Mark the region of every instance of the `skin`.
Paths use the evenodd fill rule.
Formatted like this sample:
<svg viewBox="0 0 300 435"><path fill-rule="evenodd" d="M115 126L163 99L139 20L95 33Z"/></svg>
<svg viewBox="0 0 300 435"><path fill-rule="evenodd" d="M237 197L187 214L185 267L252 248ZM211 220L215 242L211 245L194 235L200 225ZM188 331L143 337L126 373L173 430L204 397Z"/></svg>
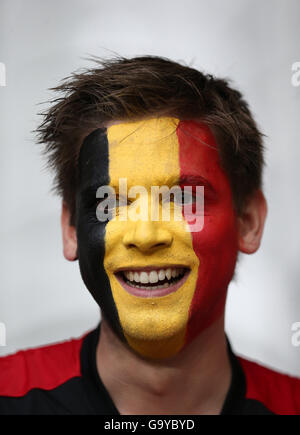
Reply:
<svg viewBox="0 0 300 435"><path fill-rule="evenodd" d="M220 166L218 151L212 134L205 126L192 122L182 122L168 117L129 123L117 123L107 128L106 155L98 154L99 137L96 132L82 147L76 228L69 225L69 211L63 204L62 225L65 257L71 261L79 257L81 272L86 285L102 309L103 319L97 354L97 363L100 376L121 413L146 413L175 412L179 394L187 399L181 402L177 413L219 413L229 388L231 376L224 331L224 311L227 288L233 274L238 252L253 253L259 248L266 214L266 204L262 191L257 191L248 201L241 216L235 215L228 178ZM142 184L149 191L151 185L189 184L196 175L205 179L205 223L202 231L194 233L185 230L189 221L188 210L183 221L153 222L149 218L147 222L129 220L125 222L110 221L106 224L94 222L90 208L85 204L86 188L104 181L115 187L120 177L127 177L129 187ZM162 297L138 297L125 291L114 274L119 268L154 267L179 264L188 267L190 272L186 281L177 291ZM106 181L99 178L106 171L109 176ZM105 160L108 167L99 169ZM180 210L173 205L176 214ZM99 291L99 282L104 287Z"/></svg>

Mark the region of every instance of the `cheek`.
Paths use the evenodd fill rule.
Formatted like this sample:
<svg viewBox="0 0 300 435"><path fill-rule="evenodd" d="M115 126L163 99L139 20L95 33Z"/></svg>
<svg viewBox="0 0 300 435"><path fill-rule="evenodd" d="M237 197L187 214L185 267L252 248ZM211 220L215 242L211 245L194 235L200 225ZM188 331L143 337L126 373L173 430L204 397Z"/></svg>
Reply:
<svg viewBox="0 0 300 435"><path fill-rule="evenodd" d="M211 279L213 274L214 282L226 279L227 274L231 272L232 266L235 262L238 247L237 238L237 232L234 215L230 213L221 213L216 216L205 216L205 222L203 230L197 233L192 233L193 245L196 254L200 261L199 275L203 275L205 270L205 276L201 276L204 280Z"/></svg>
<svg viewBox="0 0 300 435"><path fill-rule="evenodd" d="M198 276L194 295L189 312L189 323L187 333L187 343L212 323L223 313L228 285L232 278L236 262L238 248L237 247L237 234L234 213L220 210L215 215L205 216L205 221L203 231L196 233L192 233L193 248L199 260Z"/></svg>
<svg viewBox="0 0 300 435"><path fill-rule="evenodd" d="M237 232L236 219L231 201L227 201L215 206L206 205L205 208L204 225L202 231L192 233L194 243L196 250L205 254L209 254L211 253L218 254L218 251L226 251L237 247Z"/></svg>
<svg viewBox="0 0 300 435"><path fill-rule="evenodd" d="M124 336L120 324L119 317L111 291L110 281L104 267L105 253L107 249L106 242L106 224L102 223L96 222L94 217L87 216L79 210L77 214L78 217L76 226L77 230L78 250L78 256L81 275L84 282L87 288L101 309L102 313L110 324L111 327L120 338L124 341Z"/></svg>

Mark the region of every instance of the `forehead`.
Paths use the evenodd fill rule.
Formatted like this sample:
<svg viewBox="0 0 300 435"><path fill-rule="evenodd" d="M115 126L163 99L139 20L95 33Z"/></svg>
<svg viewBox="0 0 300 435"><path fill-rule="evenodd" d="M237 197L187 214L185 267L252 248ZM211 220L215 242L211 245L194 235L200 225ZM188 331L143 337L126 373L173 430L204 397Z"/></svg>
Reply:
<svg viewBox="0 0 300 435"><path fill-rule="evenodd" d="M125 123L114 125L108 128L107 133L109 148L111 182L114 183L114 180L119 177L127 177L129 183L142 184L155 183L160 182L164 184L169 180L175 182L178 177L179 163L179 145L176 131L179 121L173 118L164 118L145 120L133 123Z"/></svg>
<svg viewBox="0 0 300 435"><path fill-rule="evenodd" d="M119 178L126 177L129 184L139 184L143 185L158 184L172 185L179 182L182 177L190 175L214 178L214 174L220 171L218 150L212 133L205 125L190 121L180 121L175 118L155 118L136 122L120 123L108 127L107 132L109 155L109 168L111 185L117 184Z"/></svg>

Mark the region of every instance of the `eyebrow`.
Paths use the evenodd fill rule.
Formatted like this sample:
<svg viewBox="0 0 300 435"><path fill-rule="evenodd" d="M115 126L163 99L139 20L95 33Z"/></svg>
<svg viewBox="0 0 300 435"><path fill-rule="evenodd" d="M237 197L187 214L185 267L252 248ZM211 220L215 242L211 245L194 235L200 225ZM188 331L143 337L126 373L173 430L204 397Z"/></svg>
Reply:
<svg viewBox="0 0 300 435"><path fill-rule="evenodd" d="M180 185L191 186L203 186L208 189L212 192L216 192L215 188L212 185L207 179L199 175L182 175L177 181L173 180L169 180L168 184ZM107 183L107 177L99 177L99 182L90 184L91 185L86 186L81 189L81 194L94 196L98 188L106 185L110 185L110 182ZM119 186L111 185L117 192Z"/></svg>
<svg viewBox="0 0 300 435"><path fill-rule="evenodd" d="M179 180L179 184L186 185L195 186L200 185L211 190L211 191L215 192L215 190L211 183L205 178L201 176L197 175L182 175Z"/></svg>

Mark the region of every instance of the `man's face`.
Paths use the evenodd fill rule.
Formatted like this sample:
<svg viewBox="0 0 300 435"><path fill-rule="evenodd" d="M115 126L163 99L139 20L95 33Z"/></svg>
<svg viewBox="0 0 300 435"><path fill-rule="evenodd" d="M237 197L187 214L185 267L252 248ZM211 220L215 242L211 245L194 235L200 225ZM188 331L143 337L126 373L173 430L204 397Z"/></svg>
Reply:
<svg viewBox="0 0 300 435"><path fill-rule="evenodd" d="M141 121L115 124L104 130L96 130L85 139L79 157L79 187L77 195L76 224L79 262L83 280L102 310L103 315L113 329L134 351L147 358L165 358L176 354L194 338L223 314L227 288L234 271L238 249L236 220L228 178L220 166L218 150L212 134L206 126L190 121L180 121L174 118L155 118ZM169 220L163 220L161 216L155 222L151 218L151 186L188 186L204 186L204 225L201 231L190 232L189 215L194 208L196 197L192 197L183 212L182 206L171 199ZM118 191L120 178L126 178L128 191L135 186L144 186L144 193L139 194L140 208L148 210L146 219L136 219L129 204L116 207L116 218L101 223L96 216L97 201L96 194L98 187L108 185L115 189L117 196L123 193ZM127 212L127 220L117 219ZM160 213L165 204L159 203Z"/></svg>

